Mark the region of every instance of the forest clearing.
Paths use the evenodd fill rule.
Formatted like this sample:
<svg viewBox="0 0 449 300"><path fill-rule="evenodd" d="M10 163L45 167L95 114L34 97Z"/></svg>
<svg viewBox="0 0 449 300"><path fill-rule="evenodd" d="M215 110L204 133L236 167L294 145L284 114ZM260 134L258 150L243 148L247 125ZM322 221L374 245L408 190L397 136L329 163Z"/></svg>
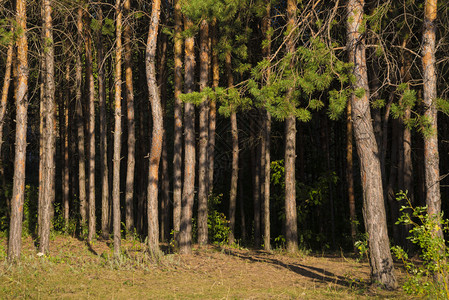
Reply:
<svg viewBox="0 0 449 300"><path fill-rule="evenodd" d="M225 246L206 246L200 249L194 246L193 255L165 254L156 261L143 254L144 244L130 240L124 241L122 258L118 261L114 261L110 242L96 241L90 249L87 244L76 238L58 235L51 242L51 254L46 257L37 257L31 238L25 238L21 262L9 267L4 260L0 262L0 299L210 299L413 299L400 289L395 291L386 291L378 287L370 286L369 266L366 260L358 261L342 254L314 254L306 253L288 254L279 249L270 252ZM0 254L2 260L6 258L5 239L1 239ZM399 268L397 271L400 283L404 278L404 274Z"/></svg>

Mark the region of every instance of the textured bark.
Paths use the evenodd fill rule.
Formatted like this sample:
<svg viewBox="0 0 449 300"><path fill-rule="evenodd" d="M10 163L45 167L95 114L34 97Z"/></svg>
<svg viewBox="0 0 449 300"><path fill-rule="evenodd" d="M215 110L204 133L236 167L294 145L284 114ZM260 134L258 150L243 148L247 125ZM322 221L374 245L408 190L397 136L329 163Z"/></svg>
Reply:
<svg viewBox="0 0 449 300"><path fill-rule="evenodd" d="M109 239L109 179L107 136L107 115L105 81L105 62L103 46L103 42L101 30L98 30L96 38L97 46L98 74L98 91L99 113L99 117L100 149L100 170L101 192L101 234L103 239ZM100 5L98 8L98 22L102 27L103 21L103 12Z"/></svg>
<svg viewBox="0 0 449 300"><path fill-rule="evenodd" d="M349 206L351 229L351 234L352 244L354 247L354 252L357 253L357 248L355 245L357 238L357 220L355 203L354 182L353 152L353 131L352 110L352 106L349 100L347 104L346 127L346 171L347 189Z"/></svg>
<svg viewBox="0 0 449 300"><path fill-rule="evenodd" d="M296 119L294 115L291 115L287 117L285 124L285 194L286 236L287 252L293 252L297 251L298 247L297 223L296 200L295 173L296 149ZM295 14L297 9L295 0L288 0L287 4L288 30L293 30L296 18ZM286 42L287 51L292 54L295 50L294 40L290 38ZM293 91L290 89L287 97L291 97Z"/></svg>
<svg viewBox="0 0 449 300"><path fill-rule="evenodd" d="M93 50L90 26L88 25L86 20L85 28L86 32L85 38L86 40L86 79L88 98L88 124L87 128L88 158L88 234L87 241L90 242L94 239L96 232L95 202L95 128L95 92L93 68Z"/></svg>
<svg viewBox="0 0 449 300"><path fill-rule="evenodd" d="M437 130L437 110L436 106L437 90L437 85L435 55L436 31L435 20L437 16L437 0L426 0L425 4L424 23L422 60L423 70L423 90L424 116L430 120L430 126L431 134L425 137L424 142L424 157L425 171L426 193L426 204L429 216L438 216L441 212L441 202L439 164L438 139ZM441 229L438 234L442 236Z"/></svg>
<svg viewBox="0 0 449 300"><path fill-rule="evenodd" d="M121 75L122 71L121 67L122 59L122 8L120 0L116 0L116 43L115 66L115 77L114 84L115 88L114 103L114 116L115 124L114 128L113 174L113 189L112 193L113 209L113 224L114 246L114 255L116 258L120 258L121 235L120 224L121 224L120 201L120 170L121 148L121 135L122 131L121 122L122 109L121 104L121 98L122 84Z"/></svg>
<svg viewBox="0 0 449 300"><path fill-rule="evenodd" d="M86 223L86 181L85 158L85 145L84 122L82 99L82 45L84 44L83 31L83 9L78 7L77 16L77 22L78 44L79 48L75 67L76 105L77 128L78 158L78 166L79 170L78 172L79 184L78 182L79 190L79 197L81 221L82 228Z"/></svg>
<svg viewBox="0 0 449 300"><path fill-rule="evenodd" d="M133 208L135 168L135 145L136 141L135 132L134 96L133 87L132 58L131 30L130 21L125 21L123 34L124 42L124 57L125 79L125 91L127 107L127 127L128 131L127 144L128 148L125 195L125 208L126 206L125 220L126 228L128 233L132 233L134 225L134 215ZM130 13L130 0L124 0L124 10L125 18L131 18Z"/></svg>
<svg viewBox="0 0 449 300"><path fill-rule="evenodd" d="M231 178L229 210L230 233L229 238L229 242L230 244L234 243L235 237L235 220L236 204L237 192L239 164L238 162L239 158L238 135L237 117L235 109L231 106L231 113L230 118L231 126L232 148L232 165ZM233 87L234 81L232 72L232 68L231 53L228 51L225 58L225 62L227 81L228 88Z"/></svg>
<svg viewBox="0 0 449 300"><path fill-rule="evenodd" d="M49 251L49 244L51 220L51 206L54 202L55 192L53 183L55 179L55 160L56 138L56 125L55 115L56 111L55 96L54 67L54 49L52 23L52 19L51 15L52 11L50 0L44 0L42 9L43 27L44 54L43 59L44 68L43 81L43 87L42 118L43 122L42 126L43 130L42 147L43 152L40 158L42 161L42 170L40 170L42 178L42 184L39 188L39 199L42 203L39 203L39 216L40 220L39 229L39 252L46 253Z"/></svg>
<svg viewBox="0 0 449 300"><path fill-rule="evenodd" d="M371 116L369 104L369 91L366 67L365 48L364 40L360 30L362 24L364 1L356 0L350 0L347 5L348 19L347 25L348 47L350 55L350 61L354 63L354 67L353 72L355 76L354 89L363 89L364 93L362 97L358 98L354 94L351 98L353 123L357 149L360 161L360 165L363 193L363 208L365 225L368 235L368 239L371 273L371 278L373 282L379 283L386 288L390 289L395 288L397 285L392 258L390 253L383 193L381 172L378 149L371 120Z"/></svg>
<svg viewBox="0 0 449 300"><path fill-rule="evenodd" d="M173 223L175 235L179 234L181 219L181 208L182 186L182 107L182 103L179 96L181 94L182 86L182 37L181 39L182 28L181 7L180 0L174 0L175 35L174 40L174 95L175 99L174 104L174 142L173 165Z"/></svg>
<svg viewBox="0 0 449 300"><path fill-rule="evenodd" d="M69 203L70 205L70 172L69 139L69 127L70 85L71 68L70 63L70 59L67 59L65 68L64 81L64 87L63 110L62 121L63 133L61 147L62 145L62 158L63 162L62 173L62 187L63 207L64 221L66 226L68 225L70 216ZM66 53L68 53L68 46L66 43Z"/></svg>
<svg viewBox="0 0 449 300"><path fill-rule="evenodd" d="M216 121L216 102L213 98L208 102L210 103L209 112L209 117L208 150L207 154L208 158L208 181L207 185L209 194L213 193L214 170L215 152L215 143ZM219 69L218 50L216 49L218 41L217 38L217 22L216 18L213 18L211 26L211 54L212 84L212 88L216 89L219 85Z"/></svg>
<svg viewBox="0 0 449 300"><path fill-rule="evenodd" d="M25 186L26 141L27 119L27 115L28 101L27 97L28 87L28 74L29 74L27 57L28 53L28 47L26 33L26 0L16 0L16 19L17 25L21 30L18 34L16 41L17 53L17 85L15 89L16 113L16 127L15 148L14 169L13 190L11 202L11 214L9 231L8 254L8 260L12 261L20 258L21 248L22 223Z"/></svg>
<svg viewBox="0 0 449 300"><path fill-rule="evenodd" d="M182 198L181 219L179 241L180 254L190 254L192 250L191 248L192 240L192 216L194 197L195 171L195 109L193 103L185 103L184 120L184 136L185 148L184 169L184 181ZM185 39L185 93L189 93L193 92L194 84L195 56L194 49L194 37L189 37ZM186 31L193 25L191 21L186 18L184 22Z"/></svg>
<svg viewBox="0 0 449 300"><path fill-rule="evenodd" d="M208 213L208 191L207 187L208 173L208 159L207 155L208 141L208 128L209 102L207 98L200 105L199 124L198 167L198 242L200 245L204 245L208 243L208 227L207 223ZM201 91L208 86L209 66L209 26L207 20L202 20L200 27L200 89Z"/></svg>
<svg viewBox="0 0 449 300"><path fill-rule="evenodd" d="M161 0L152 0L152 10L150 18L150 23L145 55L146 73L146 77L148 85L148 89L151 106L153 125L151 147L149 161L148 201L148 245L150 253L156 254L159 253L159 232L158 209L158 188L159 166L162 148L163 124L163 119L161 102L156 80L156 69L155 64L160 10Z"/></svg>

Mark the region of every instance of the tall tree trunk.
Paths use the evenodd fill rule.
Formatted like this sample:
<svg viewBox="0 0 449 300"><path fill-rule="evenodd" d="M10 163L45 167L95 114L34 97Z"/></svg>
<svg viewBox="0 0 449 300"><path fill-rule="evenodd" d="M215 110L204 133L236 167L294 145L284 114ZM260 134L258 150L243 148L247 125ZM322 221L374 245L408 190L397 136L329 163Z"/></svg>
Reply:
<svg viewBox="0 0 449 300"><path fill-rule="evenodd" d="M351 101L348 101L347 105L346 126L346 169L347 189L349 206L351 233L352 244L354 248L354 252L357 253L357 248L355 244L357 237L357 220L355 203L354 180L353 154L353 129L352 112L352 108Z"/></svg>
<svg viewBox="0 0 449 300"><path fill-rule="evenodd" d="M270 232L271 228L270 223L270 184L271 180L270 176L271 158L270 145L271 147L271 114L266 110L264 110L265 118L264 116L263 136L264 134L262 147L264 148L263 153L262 160L264 160L264 165L265 169L261 171L264 173L263 194L263 208L264 218L263 222L264 226L264 248L267 252L271 250L271 236ZM266 0L266 10L265 15L262 20L262 30L266 40L268 43L262 50L263 58L268 59L271 53L271 2ZM269 85L270 71L268 68L265 75L265 83Z"/></svg>
<svg viewBox="0 0 449 300"><path fill-rule="evenodd" d="M184 115L184 140L185 144L184 177L184 181L182 199L181 218L179 242L180 254L190 254L192 250L191 248L192 240L192 216L194 197L195 171L195 109L193 103L185 103L184 106L185 110ZM193 93L194 85L195 55L194 50L194 37L189 37L185 39L185 93ZM189 29L193 26L192 21L185 19L185 30Z"/></svg>
<svg viewBox="0 0 449 300"><path fill-rule="evenodd" d="M286 237L287 249L288 252L296 252L298 248L297 222L296 201L295 163L296 151L296 119L294 115L289 115L286 120L285 125L285 192ZM287 3L288 31L293 30L296 19L296 1L292 0L288 0ZM286 45L288 53L294 53L295 49L294 39L290 38L286 41ZM287 97L291 97L293 90L289 89Z"/></svg>
<svg viewBox="0 0 449 300"><path fill-rule="evenodd" d="M148 203L148 245L150 253L158 254L159 250L159 232L158 209L158 188L159 166L162 148L163 122L162 108L156 80L156 70L155 66L157 42L160 8L161 3L160 0L152 0L152 9L145 56L146 70L146 77L148 85L148 89L151 106L153 125L151 146L149 162Z"/></svg>
<svg viewBox="0 0 449 300"><path fill-rule="evenodd" d="M232 166L231 177L229 213L230 230L229 241L230 244L234 243L235 239L235 223L237 190L238 180L239 162L238 164L239 158L238 135L237 116L235 109L231 104L231 113L230 118L231 126L232 148ZM231 52L227 51L225 58L225 64L228 88L232 88L234 85L232 70Z"/></svg>
<svg viewBox="0 0 449 300"><path fill-rule="evenodd" d="M210 99L209 115L208 152L207 150L208 164L208 181L207 186L209 195L213 193L214 168L215 150L215 143L216 121L216 102L214 99ZM219 64L218 55L217 42L218 44L217 35L217 22L216 18L213 18L211 26L211 60L212 82L212 88L216 89L219 85Z"/></svg>
<svg viewBox="0 0 449 300"><path fill-rule="evenodd" d="M125 218L127 232L132 233L134 225L134 214L133 210L135 162L135 142L136 144L135 129L134 102L133 82L132 65L132 56L131 31L130 20L127 20L124 25L124 29L123 33L124 39L124 57L125 79L125 89L127 108L127 120L128 132L127 143L128 149L126 181L125 204L126 209ZM130 0L124 0L124 6L125 18L131 19L130 10Z"/></svg>
<svg viewBox="0 0 449 300"><path fill-rule="evenodd" d="M208 175L208 159L207 155L208 143L208 128L209 102L207 98L200 104L199 123L199 127L198 168L198 243L205 246L208 242L208 226L207 222L208 214L208 191L207 187ZM202 20L200 27L200 89L201 91L208 86L209 66L209 26L207 20Z"/></svg>
<svg viewBox="0 0 449 300"><path fill-rule="evenodd" d="M3 81L2 92L0 102L0 168L3 169L3 165L1 153L2 153L3 135L3 127L4 127L7 108L8 93L10 85L11 77L11 72L13 56L13 45L14 41L11 39L10 43L8 46L6 58L6 63L4 77Z"/></svg>
<svg viewBox="0 0 449 300"><path fill-rule="evenodd" d="M55 192L53 183L55 178L55 172L56 126L55 113L56 113L55 96L54 67L54 48L52 26L52 19L51 15L52 11L50 0L44 0L42 9L44 50L44 72L43 80L44 84L43 97L43 103L41 103L43 110L43 129L44 133L42 143L43 155L40 157L43 169L40 171L42 178L42 186L39 187L39 199L43 202L38 206L41 210L39 213L40 218L39 239L39 252L46 253L49 251L49 245L51 218L51 206L54 202Z"/></svg>
<svg viewBox="0 0 449 300"><path fill-rule="evenodd" d="M109 239L109 177L107 135L107 115L105 81L105 63L102 34L101 30L97 30L97 49L98 71L98 93L99 109L100 153L100 167L101 189L101 230L103 239ZM103 24L103 12L100 5L98 8L98 22L101 27Z"/></svg>
<svg viewBox="0 0 449 300"><path fill-rule="evenodd" d="M20 258L23 210L25 187L26 140L28 99L27 95L28 89L28 62L27 58L28 52L28 47L26 33L26 0L16 0L16 17L17 27L20 29L17 35L16 43L17 51L17 88L15 88L16 112L16 130L15 147L14 170L13 190L11 202L11 214L9 231L8 254L8 260L12 261Z"/></svg>
<svg viewBox="0 0 449 300"><path fill-rule="evenodd" d="M437 90L436 65L435 60L436 27L435 22L437 15L437 0L426 0L425 4L423 42L422 62L423 68L423 100L425 109L424 116L428 118L431 132L424 140L424 155L427 211L430 216L438 216L441 212L441 203L439 165L438 139L437 130L437 110L436 106ZM438 235L442 236L442 232L440 228Z"/></svg>
<svg viewBox="0 0 449 300"><path fill-rule="evenodd" d="M63 206L64 220L66 228L67 228L69 222L70 214L69 216L70 210L70 167L69 144L69 131L70 91L70 84L71 68L70 64L71 60L68 58L65 67L64 82L64 86L63 113L63 120L62 128L63 126L62 149L62 157L63 161L62 174L63 178L62 179ZM66 43L66 57L69 57L69 47Z"/></svg>
<svg viewBox="0 0 449 300"><path fill-rule="evenodd" d="M77 23L78 45L81 49L78 49L78 53L75 67L76 105L78 148L79 169L78 173L79 181L79 197L81 221L82 228L86 223L86 191L85 156L85 145L84 120L82 99L82 45L84 44L83 31L83 8L79 7L77 13Z"/></svg>
<svg viewBox="0 0 449 300"><path fill-rule="evenodd" d="M354 68L353 72L355 76L354 90L364 89L364 94L359 98L354 95L351 97L352 113L357 150L360 160L361 176L362 180L365 228L367 229L370 257L371 277L373 282L377 282L389 289L396 288L397 285L392 258L390 253L383 193L381 171L377 145L372 124L369 103L369 91L366 67L365 48L364 40L360 28L363 21L364 1L356 0L349 0L347 5L348 17L347 27L348 41L348 48L350 55L350 61L354 63Z"/></svg>
<svg viewBox="0 0 449 300"><path fill-rule="evenodd" d="M86 82L88 90L88 129L87 133L88 147L88 210L89 214L88 221L88 236L87 241L90 242L94 239L96 232L95 202L95 90L93 68L93 52L91 32L89 24L91 19L85 23L86 36Z"/></svg>
<svg viewBox="0 0 449 300"><path fill-rule="evenodd" d="M259 150L258 133L259 135L258 125L255 120L251 120L252 133L253 144L251 148L251 166L252 174L253 196L253 211L254 245L255 248L260 248L260 242L261 234L260 221L261 217L260 215L261 211L260 198L260 185L261 180L260 176L261 172L259 163L261 159Z"/></svg>
<svg viewBox="0 0 449 300"><path fill-rule="evenodd" d="M174 95L175 99L174 104L174 142L173 165L173 223L175 235L175 241L180 230L181 216L182 179L182 103L179 96L180 96L182 88L182 39L181 35L182 31L182 26L181 7L180 0L174 0L174 13L175 25L174 48Z"/></svg>
<svg viewBox="0 0 449 300"><path fill-rule="evenodd" d="M116 258L120 258L121 235L120 224L121 224L120 201L120 170L121 148L121 135L122 131L121 124L121 114L122 116L121 100L122 82L121 78L122 48L122 9L121 0L116 0L116 44L115 67L115 77L114 84L115 88L114 107L114 118L115 122L114 131L113 172L113 189L112 193L113 207L113 224L114 246L114 255Z"/></svg>

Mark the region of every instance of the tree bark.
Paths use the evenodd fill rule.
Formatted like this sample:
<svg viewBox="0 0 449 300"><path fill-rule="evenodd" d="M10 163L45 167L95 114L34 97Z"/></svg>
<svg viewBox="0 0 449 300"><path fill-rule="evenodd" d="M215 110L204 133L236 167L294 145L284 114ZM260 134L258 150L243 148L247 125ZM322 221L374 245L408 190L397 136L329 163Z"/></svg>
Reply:
<svg viewBox="0 0 449 300"><path fill-rule="evenodd" d="M354 248L354 253L358 252L357 251L357 247L355 245L357 238L357 220L355 203L354 180L353 154L353 131L352 108L351 101L348 101L347 105L346 126L346 170L347 188L349 207L350 216L351 234L352 244Z"/></svg>
<svg viewBox="0 0 449 300"><path fill-rule="evenodd" d="M146 73L146 77L148 85L148 89L151 106L153 124L151 148L150 152L149 163L148 202L148 245L150 253L155 254L159 253L159 232L158 209L158 188L159 166L162 148L163 122L162 108L156 78L156 72L155 63L160 10L161 0L152 0L152 10L150 18L150 23L145 55Z"/></svg>
<svg viewBox="0 0 449 300"><path fill-rule="evenodd" d="M126 228L128 233L132 233L134 225L134 214L133 209L135 164L135 145L136 141L135 132L134 96L133 87L132 58L131 30L130 21L125 21L123 34L124 38L124 57L125 79L125 89L127 108L127 125L128 132L127 143L128 149L125 195L125 204L126 208L125 219ZM124 8L125 18L131 18L130 13L130 0L124 0Z"/></svg>
<svg viewBox="0 0 449 300"><path fill-rule="evenodd" d="M13 261L20 258L21 250L22 219L23 215L23 209L25 186L26 141L27 121L28 96L27 98L28 86L28 74L29 74L27 57L28 53L28 47L26 33L26 0L16 0L16 17L17 27L21 29L18 33L16 41L17 53L17 86L15 89L16 111L16 129L15 148L14 169L13 190L11 202L11 214L9 231L8 254L8 260Z"/></svg>
<svg viewBox="0 0 449 300"><path fill-rule="evenodd" d="M120 224L121 224L120 201L120 170L121 148L121 135L122 131L121 124L121 117L122 113L121 102L122 81L121 77L122 69L121 71L122 55L122 4L121 0L116 0L116 44L115 67L115 77L114 84L115 88L114 107L114 118L115 122L114 131L114 143L113 166L113 189L112 193L113 207L113 224L114 246L114 254L115 258L120 258L121 235Z"/></svg>
<svg viewBox="0 0 449 300"><path fill-rule="evenodd" d="M174 38L174 95L175 99L174 104L174 142L173 165L173 223L175 235L175 241L180 230L181 216L182 179L182 126L183 128L182 119L182 103L179 96L181 94L182 86L182 26L181 7L180 0L174 0L175 35Z"/></svg>
<svg viewBox="0 0 449 300"><path fill-rule="evenodd" d="M354 95L351 97L352 113L357 150L360 160L360 165L363 193L364 215L365 225L368 235L368 241L370 258L371 276L373 282L378 282L386 288L391 289L396 288L397 285L392 258L390 253L383 193L379 154L372 124L369 103L369 91L366 67L365 48L364 40L360 28L362 22L364 7L364 1L356 0L349 0L347 5L348 19L347 26L348 44L348 48L350 55L350 61L354 63L354 68L353 72L356 79L353 85L355 90L359 90L363 89L363 95L359 98Z"/></svg>
<svg viewBox="0 0 449 300"><path fill-rule="evenodd" d="M86 77L88 92L88 130L87 134L88 146L88 215L89 213L88 222L88 236L87 241L90 242L95 238L96 230L95 201L95 127L95 90L93 68L93 51L90 27L86 21L85 27L86 33L85 37L86 39Z"/></svg>
<svg viewBox="0 0 449 300"><path fill-rule="evenodd" d="M207 98L200 104L199 125L198 170L198 243L205 246L208 242L208 227L207 223L208 213L208 191L207 187L208 175L208 159L207 155L208 143L208 128L209 102ZM208 85L209 67L209 26L207 20L201 20L200 31L200 91L204 90Z"/></svg>
<svg viewBox="0 0 449 300"><path fill-rule="evenodd" d="M109 177L107 135L107 115L105 83L105 60L104 55L102 34L101 30L98 30L97 35L97 48L98 70L98 93L99 109L100 153L100 167L101 189L101 230L103 239L109 239ZM103 24L103 12L100 5L98 8L98 22L101 27Z"/></svg>
<svg viewBox="0 0 449 300"><path fill-rule="evenodd" d="M296 119L294 115L291 115L287 117L285 124L285 193L286 237L287 251L291 253L298 250L297 220L296 203L296 182L295 178L296 144ZM288 31L293 30L296 19L296 1L292 0L288 0L287 3ZM289 38L286 42L286 45L288 53L294 53L295 47L293 39ZM293 90L289 89L287 97L291 97Z"/></svg>
<svg viewBox="0 0 449 300"><path fill-rule="evenodd" d="M195 170L195 109L193 103L185 103L184 122L184 136L185 148L184 171L184 181L182 199L181 218L179 244L179 249L181 254L190 254L192 250L191 248L192 240L192 215L194 198ZM189 37L185 39L185 93L193 93L194 85L195 55L194 50L194 37ZM192 21L185 19L184 23L186 31L193 26Z"/></svg>
<svg viewBox="0 0 449 300"><path fill-rule="evenodd" d="M67 227L69 223L70 215L70 172L69 139L69 132L70 92L70 84L71 68L70 64L71 60L67 59L65 67L64 87L63 112L63 120L62 128L63 126L62 149L62 160L63 158L62 177L63 209L65 226ZM67 58L69 54L69 47L66 43L66 52Z"/></svg>
<svg viewBox="0 0 449 300"><path fill-rule="evenodd" d="M6 59L6 63L4 77L3 81L2 92L0 102L0 164L3 169L2 163L3 164L1 155L2 151L3 139L3 127L4 127L7 108L8 93L10 85L11 79L11 74L13 55L13 40L11 40L7 50Z"/></svg>
<svg viewBox="0 0 449 300"><path fill-rule="evenodd" d="M208 149L207 153L208 161L208 181L207 186L209 195L213 193L214 170L215 150L215 143L216 121L216 102L214 99L210 99L209 104L210 104L209 111L209 118ZM211 26L211 58L212 80L212 88L216 89L219 85L219 65L217 45L218 42L217 37L217 22L216 18L213 18Z"/></svg>
<svg viewBox="0 0 449 300"><path fill-rule="evenodd" d="M49 251L49 244L51 220L51 206L54 202L55 192L53 183L55 178L55 160L56 138L56 124L55 115L56 111L55 98L54 65L54 47L52 27L52 19L51 15L52 11L50 0L44 0L42 9L44 50L43 62L44 66L43 87L43 101L41 104L43 108L42 115L43 124L42 155L40 158L42 161L42 170L40 171L42 178L42 184L39 188L39 199L42 203L38 206L41 210L39 213L40 221L39 234L39 252L46 253Z"/></svg>

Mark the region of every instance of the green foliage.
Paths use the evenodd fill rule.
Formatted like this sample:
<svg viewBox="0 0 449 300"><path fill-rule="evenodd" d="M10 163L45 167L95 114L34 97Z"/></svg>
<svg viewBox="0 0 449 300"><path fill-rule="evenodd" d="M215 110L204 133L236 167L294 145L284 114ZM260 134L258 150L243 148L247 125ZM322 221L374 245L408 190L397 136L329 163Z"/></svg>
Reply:
<svg viewBox="0 0 449 300"><path fill-rule="evenodd" d="M449 115L449 101L447 99L437 98L436 101L436 106L438 110L438 111L442 112L447 115Z"/></svg>
<svg viewBox="0 0 449 300"><path fill-rule="evenodd" d="M229 222L224 214L218 211L218 207L221 203L223 195L219 194L220 195L213 195L210 197L208 202L209 210L207 224L208 222L208 233L209 241L215 244L222 245L227 244L229 241L230 228L229 227Z"/></svg>
<svg viewBox="0 0 449 300"><path fill-rule="evenodd" d="M13 21L9 19L5 18L6 19L0 19L0 46L10 44L11 42L14 37L14 33L11 29L11 23L13 23Z"/></svg>
<svg viewBox="0 0 449 300"><path fill-rule="evenodd" d="M76 218L70 218L68 224L65 223L64 215L63 214L63 210L60 203L55 203L54 207L53 230L59 232L65 233L71 235L71 236L75 236L77 227L77 223Z"/></svg>
<svg viewBox="0 0 449 300"><path fill-rule="evenodd" d="M32 185L25 185L25 193L23 211L23 219L24 217L22 234L25 236L35 234L37 229L38 217L38 195L39 191L38 188Z"/></svg>
<svg viewBox="0 0 449 300"><path fill-rule="evenodd" d="M354 244L358 252L359 256L357 260L359 261L365 259L365 257L368 261L369 256L368 237L368 233L363 233L365 234L361 234L358 240Z"/></svg>
<svg viewBox="0 0 449 300"><path fill-rule="evenodd" d="M419 296L425 296L437 299L449 299L448 281L449 269L449 250L443 236L443 232L449 232L449 220L442 219L442 215L429 215L427 212L427 207L413 207L406 193L402 191L397 194L396 200L401 201L406 200L408 204L401 207L402 214L396 224L412 225L409 239L420 248L421 252L420 256L423 260L423 264L416 264L409 259L408 255L401 247L397 246L391 248L396 257L402 261L405 267L407 274L407 280L403 288L407 293Z"/></svg>
<svg viewBox="0 0 449 300"><path fill-rule="evenodd" d="M115 35L115 26L114 21L113 19L105 18L104 21L104 23L101 29L102 30L102 34L105 35L112 37L116 36Z"/></svg>

